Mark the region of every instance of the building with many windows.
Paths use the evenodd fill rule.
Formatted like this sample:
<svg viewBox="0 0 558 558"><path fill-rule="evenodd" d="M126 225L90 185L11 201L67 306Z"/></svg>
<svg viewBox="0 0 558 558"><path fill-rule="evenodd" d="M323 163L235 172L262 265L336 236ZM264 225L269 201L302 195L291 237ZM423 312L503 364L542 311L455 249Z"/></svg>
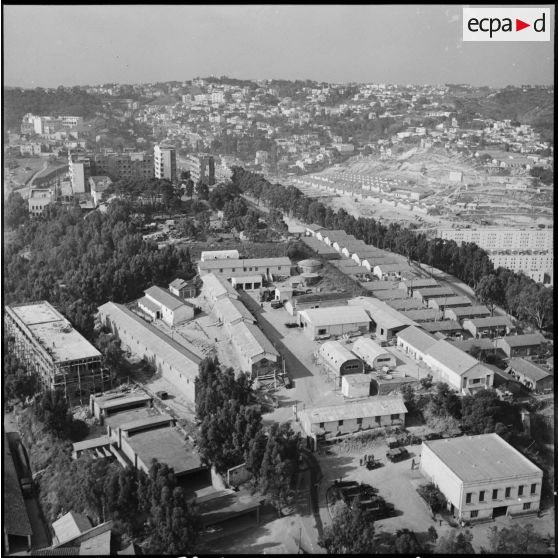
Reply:
<svg viewBox="0 0 558 558"><path fill-rule="evenodd" d="M449 512L461 520L473 521L501 516L512 516L536 512L539 508L540 502L543 472L523 455L495 433L469 436L423 442L421 450L420 471L441 490L447 500Z"/></svg>
<svg viewBox="0 0 558 558"><path fill-rule="evenodd" d="M200 181L205 183L209 186L215 185L215 162L212 155L200 153L202 154L189 154L187 157L187 165L191 178L196 185Z"/></svg>
<svg viewBox="0 0 558 558"><path fill-rule="evenodd" d="M61 391L70 401L88 399L89 394L106 389L108 381L108 371L102 367L102 354L73 328L68 320L46 301L10 305L5 307L5 325L7 338L12 341L15 353L30 372L36 372L45 389Z"/></svg>
<svg viewBox="0 0 558 558"><path fill-rule="evenodd" d="M172 182L177 181L176 154L176 150L173 148L156 145L154 148L154 170L155 178L162 179L166 179Z"/></svg>

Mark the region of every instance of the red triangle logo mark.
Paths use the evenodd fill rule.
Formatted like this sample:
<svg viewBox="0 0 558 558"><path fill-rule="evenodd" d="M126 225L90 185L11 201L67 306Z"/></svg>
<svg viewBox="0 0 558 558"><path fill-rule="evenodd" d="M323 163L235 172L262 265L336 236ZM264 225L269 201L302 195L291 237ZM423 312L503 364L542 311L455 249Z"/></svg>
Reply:
<svg viewBox="0 0 558 558"><path fill-rule="evenodd" d="M516 18L516 32L524 29L531 26L527 23L521 20Z"/></svg>

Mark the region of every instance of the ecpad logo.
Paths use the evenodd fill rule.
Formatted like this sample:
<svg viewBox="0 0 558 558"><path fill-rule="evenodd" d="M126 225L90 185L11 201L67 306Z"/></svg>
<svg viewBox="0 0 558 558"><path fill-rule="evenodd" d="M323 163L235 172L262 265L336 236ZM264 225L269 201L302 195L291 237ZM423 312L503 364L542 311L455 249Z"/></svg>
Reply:
<svg viewBox="0 0 558 558"><path fill-rule="evenodd" d="M550 8L463 8L463 41L550 41L550 27L551 23Z"/></svg>

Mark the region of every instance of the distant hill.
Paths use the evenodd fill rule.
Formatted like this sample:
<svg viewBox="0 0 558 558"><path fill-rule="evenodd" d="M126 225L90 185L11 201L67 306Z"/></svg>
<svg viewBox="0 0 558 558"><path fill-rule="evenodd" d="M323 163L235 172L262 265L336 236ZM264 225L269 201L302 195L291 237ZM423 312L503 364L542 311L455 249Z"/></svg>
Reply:
<svg viewBox="0 0 558 558"><path fill-rule="evenodd" d="M552 90L534 89L523 90L518 88L507 88L494 93L490 93L472 98L455 97L454 101L458 110L469 114L474 113L480 117L491 118L497 120L509 119L533 126L534 129L542 134L543 138L549 141L553 141L554 112L554 99Z"/></svg>
<svg viewBox="0 0 558 558"><path fill-rule="evenodd" d="M3 101L4 129L19 130L22 117L28 113L43 115L58 116L62 115L81 116L86 119L95 116L95 111L103 107L100 99L78 88L61 88L47 91L41 88L29 89L3 87Z"/></svg>

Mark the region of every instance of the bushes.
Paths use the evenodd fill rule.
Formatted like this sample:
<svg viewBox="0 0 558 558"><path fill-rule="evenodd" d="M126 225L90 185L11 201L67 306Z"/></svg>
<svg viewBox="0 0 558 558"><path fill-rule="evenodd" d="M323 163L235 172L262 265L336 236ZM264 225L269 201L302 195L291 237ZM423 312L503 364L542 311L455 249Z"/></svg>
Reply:
<svg viewBox="0 0 558 558"><path fill-rule="evenodd" d="M427 483L429 484L422 485L417 488L417 491L422 498L424 499L431 509L434 514L446 508L447 504L447 500L440 490L432 483Z"/></svg>

